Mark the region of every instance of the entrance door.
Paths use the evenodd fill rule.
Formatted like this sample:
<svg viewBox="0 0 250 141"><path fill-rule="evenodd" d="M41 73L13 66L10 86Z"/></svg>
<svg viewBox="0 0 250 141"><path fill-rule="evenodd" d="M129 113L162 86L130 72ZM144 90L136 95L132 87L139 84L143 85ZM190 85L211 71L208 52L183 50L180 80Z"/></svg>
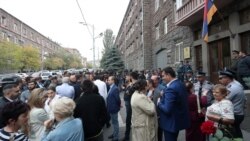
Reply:
<svg viewBox="0 0 250 141"><path fill-rule="evenodd" d="M166 67L167 65L167 61L168 63L167 58L167 50L165 50L167 49L163 50L157 53L159 54L156 54L157 64L156 62L157 66L155 67L159 68L163 68L162 69Z"/></svg>
<svg viewBox="0 0 250 141"><path fill-rule="evenodd" d="M195 49L195 55L196 59L195 57L196 63L196 71L202 71L203 70L202 63L203 63L202 60L202 46L196 46Z"/></svg>
<svg viewBox="0 0 250 141"><path fill-rule="evenodd" d="M224 69L225 67L228 68L230 67L231 61L230 45L230 41L229 38L225 38L227 39L224 39L210 43L208 46L209 46L209 51L210 69L210 78L211 82L215 84L218 83L218 71Z"/></svg>

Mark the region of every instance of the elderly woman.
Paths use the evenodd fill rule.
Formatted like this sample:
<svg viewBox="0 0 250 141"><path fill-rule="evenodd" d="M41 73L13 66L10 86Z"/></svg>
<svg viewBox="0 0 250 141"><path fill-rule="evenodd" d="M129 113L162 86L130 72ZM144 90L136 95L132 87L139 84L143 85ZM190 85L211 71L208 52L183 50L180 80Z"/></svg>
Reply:
<svg viewBox="0 0 250 141"><path fill-rule="evenodd" d="M138 80L133 86L136 91L133 94L131 99L132 115L132 121L131 119L132 125L132 141L157 141L157 125L158 125L156 113L155 106L151 99L150 98L146 96L147 88L147 84L146 80Z"/></svg>
<svg viewBox="0 0 250 141"><path fill-rule="evenodd" d="M75 102L71 99L66 97L62 97L54 102L52 105L52 110L54 114L55 120L50 119L44 122L46 129L43 136L41 141L84 141L84 138L82 122L81 120L77 118L73 118L73 112L75 108Z"/></svg>
<svg viewBox="0 0 250 141"><path fill-rule="evenodd" d="M29 116L29 127L30 125L29 132L29 137L31 141L40 141L42 136L45 129L43 122L49 119L48 115L44 108L45 102L47 98L47 92L45 89L41 88L37 88L33 90L30 97L28 101L29 106L30 104L31 110Z"/></svg>
<svg viewBox="0 0 250 141"><path fill-rule="evenodd" d="M28 114L30 109L29 105L20 101L14 101L16 102L11 102L6 104L3 109L2 114L1 112L2 116L3 122L5 126L4 128L0 129L0 140L3 141L29 141L28 137L24 134L18 131L23 126L28 123Z"/></svg>
<svg viewBox="0 0 250 141"><path fill-rule="evenodd" d="M220 124L229 125L234 123L234 110L233 105L231 101L226 99L228 92L226 87L220 84L216 84L218 85L215 85L213 91L213 95L215 99L215 101L212 105L207 108L207 112L206 115L207 119L215 122Z"/></svg>

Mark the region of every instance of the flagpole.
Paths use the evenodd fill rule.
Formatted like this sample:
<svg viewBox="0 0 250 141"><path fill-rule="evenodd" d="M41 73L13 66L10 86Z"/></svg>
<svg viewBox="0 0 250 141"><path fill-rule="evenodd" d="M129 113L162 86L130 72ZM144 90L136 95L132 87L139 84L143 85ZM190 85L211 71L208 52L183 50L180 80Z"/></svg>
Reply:
<svg viewBox="0 0 250 141"><path fill-rule="evenodd" d="M217 7L217 11L219 15L219 16L222 20L225 25L227 24L223 16L223 15ZM232 31L230 27L228 27L228 29L232 38L236 37L235 36L235 35ZM213 1L211 0L210 1L213 3Z"/></svg>

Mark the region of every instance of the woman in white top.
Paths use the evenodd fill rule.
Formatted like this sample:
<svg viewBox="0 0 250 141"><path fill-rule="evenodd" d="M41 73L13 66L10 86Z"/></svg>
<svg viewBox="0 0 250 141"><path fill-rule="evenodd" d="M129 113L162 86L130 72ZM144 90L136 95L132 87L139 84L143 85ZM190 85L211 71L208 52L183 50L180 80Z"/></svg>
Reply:
<svg viewBox="0 0 250 141"><path fill-rule="evenodd" d="M228 91L226 87L220 84L218 84L214 86L213 91L213 95L215 99L215 100L213 104L207 108L206 117L207 119L215 122L216 123L225 124L223 125L228 125L233 124L234 120L234 110L232 102L230 100L226 99L226 97L228 93Z"/></svg>
<svg viewBox="0 0 250 141"><path fill-rule="evenodd" d="M40 141L44 131L45 130L44 121L48 120L48 115L46 111L44 109L45 100L47 99L47 92L45 89L41 88L37 88L32 91L31 96L28 101L29 106L30 104L31 110L29 116L29 137L30 141Z"/></svg>
<svg viewBox="0 0 250 141"><path fill-rule="evenodd" d="M56 90L55 87L51 86L49 88L48 86L47 93L48 97L46 101L45 102L45 106L44 108L48 114L50 119L54 119L54 115L51 109L52 102L53 104L58 98L59 100L60 96L56 94Z"/></svg>

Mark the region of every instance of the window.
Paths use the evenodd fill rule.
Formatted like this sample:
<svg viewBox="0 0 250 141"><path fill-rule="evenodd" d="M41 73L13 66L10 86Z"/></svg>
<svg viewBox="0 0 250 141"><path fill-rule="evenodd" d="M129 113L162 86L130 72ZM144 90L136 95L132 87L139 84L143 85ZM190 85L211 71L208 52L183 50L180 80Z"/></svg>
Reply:
<svg viewBox="0 0 250 141"><path fill-rule="evenodd" d="M159 7L159 0L155 0L155 13L158 9Z"/></svg>
<svg viewBox="0 0 250 141"><path fill-rule="evenodd" d="M142 20L143 18L143 14L141 9L140 11L139 20Z"/></svg>
<svg viewBox="0 0 250 141"><path fill-rule="evenodd" d="M34 33L31 32L31 40L35 39L34 38Z"/></svg>
<svg viewBox="0 0 250 141"><path fill-rule="evenodd" d="M5 37L5 33L3 32L1 32L1 38L4 39Z"/></svg>
<svg viewBox="0 0 250 141"><path fill-rule="evenodd" d="M143 34L141 32L140 36L141 40L140 42L142 48L143 46Z"/></svg>
<svg viewBox="0 0 250 141"><path fill-rule="evenodd" d="M137 3L137 0L135 0L134 4L136 7Z"/></svg>
<svg viewBox="0 0 250 141"><path fill-rule="evenodd" d="M17 25L15 22L13 26L14 32L18 33L16 32L18 32Z"/></svg>
<svg viewBox="0 0 250 141"><path fill-rule="evenodd" d="M2 24L0 25L6 26L6 17L2 16L1 19L0 23Z"/></svg>
<svg viewBox="0 0 250 141"><path fill-rule="evenodd" d="M18 38L14 37L14 43L17 44L18 44Z"/></svg>
<svg viewBox="0 0 250 141"><path fill-rule="evenodd" d="M179 42L181 43L177 43L175 49L175 62L181 62L179 61L183 60L183 47L182 49L183 42Z"/></svg>
<svg viewBox="0 0 250 141"><path fill-rule="evenodd" d="M160 24L156 25L155 30L156 28L155 33L155 38L156 40L159 39L160 36L159 31L159 25Z"/></svg>
<svg viewBox="0 0 250 141"><path fill-rule="evenodd" d="M37 39L37 43L40 44L40 40L38 36Z"/></svg>
<svg viewBox="0 0 250 141"><path fill-rule="evenodd" d="M22 32L22 33L26 38L27 34L27 31L25 27Z"/></svg>
<svg viewBox="0 0 250 141"><path fill-rule="evenodd" d="M250 23L250 9L248 8L246 9L245 9L241 11L240 10L239 16L240 14L240 24L242 25L243 24Z"/></svg>
<svg viewBox="0 0 250 141"><path fill-rule="evenodd" d="M167 34L168 30L168 20L166 16L164 19L164 34Z"/></svg>
<svg viewBox="0 0 250 141"><path fill-rule="evenodd" d="M179 9L182 5L182 3L183 5L182 0L176 0L176 8Z"/></svg>

